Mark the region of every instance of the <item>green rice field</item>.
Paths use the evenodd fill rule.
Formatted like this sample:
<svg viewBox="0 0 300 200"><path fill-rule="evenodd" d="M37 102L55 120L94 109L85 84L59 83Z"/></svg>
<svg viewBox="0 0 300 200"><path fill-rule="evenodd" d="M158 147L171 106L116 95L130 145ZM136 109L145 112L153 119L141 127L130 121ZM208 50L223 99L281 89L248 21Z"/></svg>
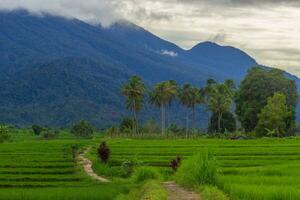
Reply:
<svg viewBox="0 0 300 200"><path fill-rule="evenodd" d="M19 199L32 200L53 199L74 200L115 199L119 194L126 193L133 188L124 180L113 179L113 183L103 184L90 179L72 157L71 146L75 144L81 149L92 146L89 156L94 157L93 162L99 162L96 158L96 148L101 141L107 141L111 151L111 165L117 168L127 159L137 159L144 165L159 169L168 169L169 162L178 155L185 159L201 151L214 153L217 161L219 177L217 187L228 195L230 199L237 200L295 200L300 199L300 139L268 139L235 141L218 139L192 139L188 140L180 139L154 139L109 139L99 138L87 140L64 139L44 140L24 137L15 141L0 144L0 200L15 200Z"/></svg>
<svg viewBox="0 0 300 200"><path fill-rule="evenodd" d="M295 200L300 199L300 139L267 139L253 140L237 141L210 139L184 140L140 140L123 139L119 140L110 140L109 144L112 150L112 161L115 165L119 165L125 158L137 157L145 165L156 167L168 167L170 160L178 155L184 158L188 157L200 151L208 151L215 154L219 168L219 176L218 187L229 195L230 199L239 200Z"/></svg>
<svg viewBox="0 0 300 200"><path fill-rule="evenodd" d="M71 145L76 144L80 147L87 145L89 141L71 140L56 140L52 141L36 140L25 141L6 143L0 144L0 200L13 200L18 199L27 200L38 200L73 199L77 200L101 199L105 200L113 199L124 190L123 186L111 184L104 184L98 183L90 179L74 161L71 152Z"/></svg>

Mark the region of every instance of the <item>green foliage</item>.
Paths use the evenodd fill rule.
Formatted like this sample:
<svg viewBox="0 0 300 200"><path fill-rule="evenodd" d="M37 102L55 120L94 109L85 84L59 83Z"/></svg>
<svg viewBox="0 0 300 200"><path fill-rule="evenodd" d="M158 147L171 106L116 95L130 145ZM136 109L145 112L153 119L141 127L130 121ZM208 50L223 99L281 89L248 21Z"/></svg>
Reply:
<svg viewBox="0 0 300 200"><path fill-rule="evenodd" d="M170 105L172 101L175 97L177 93L178 88L177 87L177 83L173 81L163 81L165 82L158 83L153 89L149 94L150 99L149 100L151 104L161 108L161 130L163 136L165 134L166 122L166 107Z"/></svg>
<svg viewBox="0 0 300 200"><path fill-rule="evenodd" d="M123 177L127 178L131 176L134 172L136 168L142 164L137 158L138 157L134 157L130 159L128 159L122 162L121 167L121 172Z"/></svg>
<svg viewBox="0 0 300 200"><path fill-rule="evenodd" d="M233 100L233 85L232 81L228 80L224 82L226 83L218 84L216 83L207 85L206 91L207 95L207 104L208 110L217 115L217 130L220 134L222 131L221 123L223 116L224 113L229 111L230 107L232 106Z"/></svg>
<svg viewBox="0 0 300 200"><path fill-rule="evenodd" d="M194 156L183 162L177 171L175 175L175 180L180 184L186 187L195 187L201 185L216 185L217 181L217 167L215 159L211 154L207 153L199 153Z"/></svg>
<svg viewBox="0 0 300 200"><path fill-rule="evenodd" d="M180 127L179 125L173 123L173 125L172 123L168 129L168 133L169 132L172 134L179 135L184 133L185 132L185 128L184 127Z"/></svg>
<svg viewBox="0 0 300 200"><path fill-rule="evenodd" d="M236 120L234 116L231 112L227 111L223 113L221 120L221 133L230 132L234 132L236 129ZM219 132L218 131L218 115L215 113L213 113L213 115L211 117L208 131L211 133Z"/></svg>
<svg viewBox="0 0 300 200"><path fill-rule="evenodd" d="M8 140L10 137L9 130L8 126L2 125L0 125L0 143L1 143Z"/></svg>
<svg viewBox="0 0 300 200"><path fill-rule="evenodd" d="M258 116L258 123L255 129L255 132L260 136L272 136L277 135L278 137L283 136L287 133L288 129L288 119L290 119L292 114L289 110L287 104L285 95L281 93L275 93L273 97L269 97L267 105L262 109L260 114Z"/></svg>
<svg viewBox="0 0 300 200"><path fill-rule="evenodd" d="M157 181L151 180L152 181L148 181L139 188L131 191L129 194L125 195L121 195L117 197L117 200L167 200L168 198L168 193L167 191L162 184Z"/></svg>
<svg viewBox="0 0 300 200"><path fill-rule="evenodd" d="M133 180L135 183L139 183L143 182L147 180L152 180L159 179L160 177L160 176L159 172L155 169L151 167L140 167L134 172L133 176Z"/></svg>
<svg viewBox="0 0 300 200"><path fill-rule="evenodd" d="M47 128L49 129L44 129L42 133L42 137L45 139L53 139L57 137L59 133L59 132L60 131L51 129Z"/></svg>
<svg viewBox="0 0 300 200"><path fill-rule="evenodd" d="M91 137L93 135L94 129L89 123L83 120L81 120L81 121L74 125L73 126L71 129L71 133L78 137Z"/></svg>
<svg viewBox="0 0 300 200"><path fill-rule="evenodd" d="M264 69L260 67L256 67L251 69L248 74L242 82L236 96L236 112L243 126L247 132L252 132L257 125L258 121L258 115L265 106L266 106L268 98L274 95L275 92L281 92L286 96L288 109L293 113L288 120L287 118L287 129L292 129L295 119L295 109L297 104L298 98L296 85L295 81L289 79L285 77L283 71L276 69L270 70Z"/></svg>
<svg viewBox="0 0 300 200"><path fill-rule="evenodd" d="M122 92L123 94L126 98L126 105L127 109L131 110L133 114L134 124L133 130L135 134L138 132L138 128L137 121L138 123L137 116L137 112L141 110L144 104L145 88L145 86L141 78L137 76L132 76L124 86L123 85Z"/></svg>
<svg viewBox="0 0 300 200"><path fill-rule="evenodd" d="M119 128L122 133L127 133L129 131L130 133L133 129L135 123L134 119L133 119L129 117L125 117L123 118L122 119L122 120L120 124L120 127Z"/></svg>
<svg viewBox="0 0 300 200"><path fill-rule="evenodd" d="M155 120L153 119L151 119L147 121L146 122L143 127L143 131L144 133L153 134L157 133L158 129L158 126Z"/></svg>
<svg viewBox="0 0 300 200"><path fill-rule="evenodd" d="M205 101L204 96L203 90L197 88L192 86L191 84L186 83L179 89L178 96L179 99L181 104L187 108L186 119L186 137L188 136L189 128L189 117L190 113L189 109L191 109L193 114L193 119L194 121L195 113L195 108L197 104L204 104Z"/></svg>
<svg viewBox="0 0 300 200"><path fill-rule="evenodd" d="M202 199L205 200L229 200L229 198L225 195L223 191L222 191L216 187L215 186L211 186L205 185L207 186L201 186L198 190L201 194Z"/></svg>
<svg viewBox="0 0 300 200"><path fill-rule="evenodd" d="M42 131L46 130L44 128L44 127L37 125L32 125L32 129L35 135L40 135Z"/></svg>

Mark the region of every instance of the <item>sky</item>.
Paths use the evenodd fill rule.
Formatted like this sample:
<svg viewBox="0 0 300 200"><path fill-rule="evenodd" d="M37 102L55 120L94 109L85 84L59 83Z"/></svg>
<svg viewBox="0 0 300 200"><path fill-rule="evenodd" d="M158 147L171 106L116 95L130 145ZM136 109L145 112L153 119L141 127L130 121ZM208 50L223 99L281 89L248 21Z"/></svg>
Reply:
<svg viewBox="0 0 300 200"><path fill-rule="evenodd" d="M283 69L300 77L300 0L84 0L0 0L0 9L9 9L24 8L36 13L45 12L68 17L74 17L92 23L100 23L107 26L119 20L127 20L137 24L150 31L162 38L172 42L185 49L189 49L200 42L207 41L212 41L222 45L234 46L243 50L253 57L261 64Z"/></svg>

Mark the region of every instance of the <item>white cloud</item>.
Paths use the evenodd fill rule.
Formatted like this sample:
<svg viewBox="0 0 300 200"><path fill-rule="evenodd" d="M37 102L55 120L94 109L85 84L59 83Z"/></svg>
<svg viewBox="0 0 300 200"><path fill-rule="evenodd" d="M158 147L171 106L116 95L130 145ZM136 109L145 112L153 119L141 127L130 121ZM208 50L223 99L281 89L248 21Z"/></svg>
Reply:
<svg viewBox="0 0 300 200"><path fill-rule="evenodd" d="M259 0L212 0L208 1L204 0L88 0L84 1L80 0L0 0L0 9L6 9L25 8L30 10L35 13L47 12L68 17L75 17L88 22L96 23L100 22L106 26L117 20L122 19L131 21L153 32L163 38L174 42L187 49L202 41L208 40L212 40L224 45L231 45L244 50L255 58L262 64L277 67L287 70L300 76L300 0L267 0L263 1ZM176 55L166 51L164 55Z"/></svg>
<svg viewBox="0 0 300 200"><path fill-rule="evenodd" d="M177 57L178 55L179 54L173 51L163 50L162 51L161 49L160 54L169 56L173 57Z"/></svg>

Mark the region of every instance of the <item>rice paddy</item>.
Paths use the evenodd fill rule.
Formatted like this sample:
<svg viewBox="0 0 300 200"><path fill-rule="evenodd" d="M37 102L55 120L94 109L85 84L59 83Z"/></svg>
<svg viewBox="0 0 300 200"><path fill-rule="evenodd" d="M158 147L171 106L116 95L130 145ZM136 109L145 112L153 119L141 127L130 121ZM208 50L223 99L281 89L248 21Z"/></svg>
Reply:
<svg viewBox="0 0 300 200"><path fill-rule="evenodd" d="M80 147L88 143L88 141L72 140L55 140L51 141L37 140L24 141L7 143L0 144L0 199L6 200L25 199L31 200L58 199L76 199L80 200L99 199L114 199L119 193L124 192L125 188L111 184L102 184L94 181L89 178L76 163L73 158L71 151L71 145L77 144Z"/></svg>
<svg viewBox="0 0 300 200"><path fill-rule="evenodd" d="M121 140L110 140L109 144L112 150L112 164L119 165L126 159L137 157L144 165L156 167L168 167L169 162L178 155L184 158L188 157L200 151L209 151L215 154L219 168L219 176L218 187L229 195L230 199L239 200L273 200L280 199L295 200L300 199L300 139L266 139L254 140L236 141L209 139L185 140L137 140L123 139Z"/></svg>

